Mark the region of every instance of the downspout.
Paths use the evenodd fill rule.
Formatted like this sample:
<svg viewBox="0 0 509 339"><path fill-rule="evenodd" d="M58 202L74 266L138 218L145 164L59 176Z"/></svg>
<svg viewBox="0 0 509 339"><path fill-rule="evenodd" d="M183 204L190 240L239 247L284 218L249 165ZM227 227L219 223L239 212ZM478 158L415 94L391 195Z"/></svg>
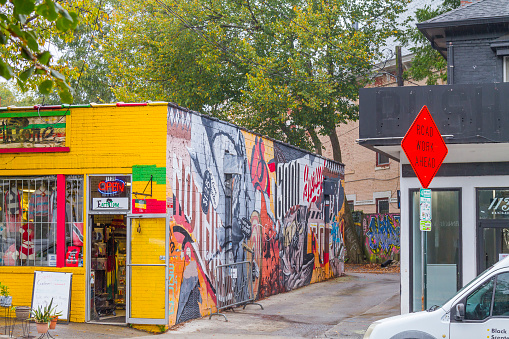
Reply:
<svg viewBox="0 0 509 339"><path fill-rule="evenodd" d="M452 43L453 42L449 42L447 48L447 84L450 85L454 84L454 51Z"/></svg>

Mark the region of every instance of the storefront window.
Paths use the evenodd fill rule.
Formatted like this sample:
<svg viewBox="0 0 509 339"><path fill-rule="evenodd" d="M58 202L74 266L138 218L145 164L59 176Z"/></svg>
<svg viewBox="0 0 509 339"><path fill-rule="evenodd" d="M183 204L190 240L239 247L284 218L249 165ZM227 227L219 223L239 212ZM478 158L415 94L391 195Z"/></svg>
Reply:
<svg viewBox="0 0 509 339"><path fill-rule="evenodd" d="M57 266L57 260L56 244L57 238L57 176L40 176L38 177L20 177L16 178L8 177L0 178L0 266ZM67 178L66 197L67 204L66 211L66 223L67 227L66 236L67 244L75 244L78 248L78 242L72 239L71 227L79 220L83 221L83 208L76 203L80 194L83 200L83 193L71 186L73 181L81 183L83 188L83 177L74 177L70 176Z"/></svg>
<svg viewBox="0 0 509 339"><path fill-rule="evenodd" d="M422 257L421 234L426 235L427 263L426 267L427 273L426 304L425 308L435 305L441 305L456 293L461 286L460 275L460 261L461 257L460 244L460 232L461 228L460 215L460 190L432 190L432 229L428 232L421 232L419 228L419 204L420 200L419 191L412 192L412 208L411 212L412 220L411 232L412 238L412 261L413 273L412 277L413 285L413 311L421 311L422 304L421 300L422 294Z"/></svg>
<svg viewBox="0 0 509 339"><path fill-rule="evenodd" d="M509 189L478 189L478 203L479 219L509 219Z"/></svg>

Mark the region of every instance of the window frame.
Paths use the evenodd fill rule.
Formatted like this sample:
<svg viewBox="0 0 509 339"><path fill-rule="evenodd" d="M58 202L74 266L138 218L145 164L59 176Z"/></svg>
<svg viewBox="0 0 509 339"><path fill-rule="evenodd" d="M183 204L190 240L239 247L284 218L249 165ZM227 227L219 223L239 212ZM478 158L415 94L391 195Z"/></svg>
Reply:
<svg viewBox="0 0 509 339"><path fill-rule="evenodd" d="M377 198L375 199L376 209L376 213L379 214L386 214L390 213L390 199L387 197L383 197L385 198ZM383 201L387 201L387 212L380 212L380 210L379 203Z"/></svg>
<svg viewBox="0 0 509 339"><path fill-rule="evenodd" d="M390 158L386 155L379 152L376 152L376 167L388 167L390 164ZM387 160L387 162L382 162L380 158L381 156L385 157Z"/></svg>

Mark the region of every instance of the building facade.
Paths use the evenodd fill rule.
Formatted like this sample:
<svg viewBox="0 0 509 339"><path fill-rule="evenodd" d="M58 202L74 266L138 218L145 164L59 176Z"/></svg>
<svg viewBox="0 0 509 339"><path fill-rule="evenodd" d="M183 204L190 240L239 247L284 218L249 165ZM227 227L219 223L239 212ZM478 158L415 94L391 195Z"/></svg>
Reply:
<svg viewBox="0 0 509 339"><path fill-rule="evenodd" d="M118 104L101 105L1 108L2 126L0 156L3 165L0 171L1 198L0 237L0 281L11 290L14 305L30 305L34 271L73 272L70 312L70 321L122 322L158 329L155 325L169 326L218 311L218 306L230 303L232 292L223 286L235 288L251 300L290 290L343 274L344 166L324 158L232 125L168 103ZM229 274L219 274L221 265L227 265ZM243 261L249 266L234 266Z"/></svg>
<svg viewBox="0 0 509 339"><path fill-rule="evenodd" d="M505 1L482 0L464 6L417 25L421 31L448 62L448 86L423 86L376 89L363 89L360 93L360 144L400 161L401 213L401 248L402 312L414 311L441 304L478 274L508 253L505 199L509 190L508 149L509 136L507 132L509 86L506 82L509 25L509 7ZM419 112L425 104L428 108L447 145L449 153L430 185L432 192L432 228L430 232L420 232L419 227L419 190L421 186L407 158L401 148L401 140ZM421 246L421 237L425 238L424 252Z"/></svg>

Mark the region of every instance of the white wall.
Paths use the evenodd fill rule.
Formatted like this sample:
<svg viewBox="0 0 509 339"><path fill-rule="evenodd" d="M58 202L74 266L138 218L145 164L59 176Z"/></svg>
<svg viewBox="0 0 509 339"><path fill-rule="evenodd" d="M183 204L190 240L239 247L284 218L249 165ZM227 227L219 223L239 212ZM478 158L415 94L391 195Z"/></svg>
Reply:
<svg viewBox="0 0 509 339"><path fill-rule="evenodd" d="M462 281L464 285L477 276L476 235L476 188L493 187L509 187L509 176L471 176L467 177L438 177L434 178L429 188L461 188L461 197L462 201L461 205L462 255L462 274ZM409 227L410 223L409 206L409 189L422 188L417 178L400 178L401 196L401 264L401 314L409 312L410 284L410 240Z"/></svg>

